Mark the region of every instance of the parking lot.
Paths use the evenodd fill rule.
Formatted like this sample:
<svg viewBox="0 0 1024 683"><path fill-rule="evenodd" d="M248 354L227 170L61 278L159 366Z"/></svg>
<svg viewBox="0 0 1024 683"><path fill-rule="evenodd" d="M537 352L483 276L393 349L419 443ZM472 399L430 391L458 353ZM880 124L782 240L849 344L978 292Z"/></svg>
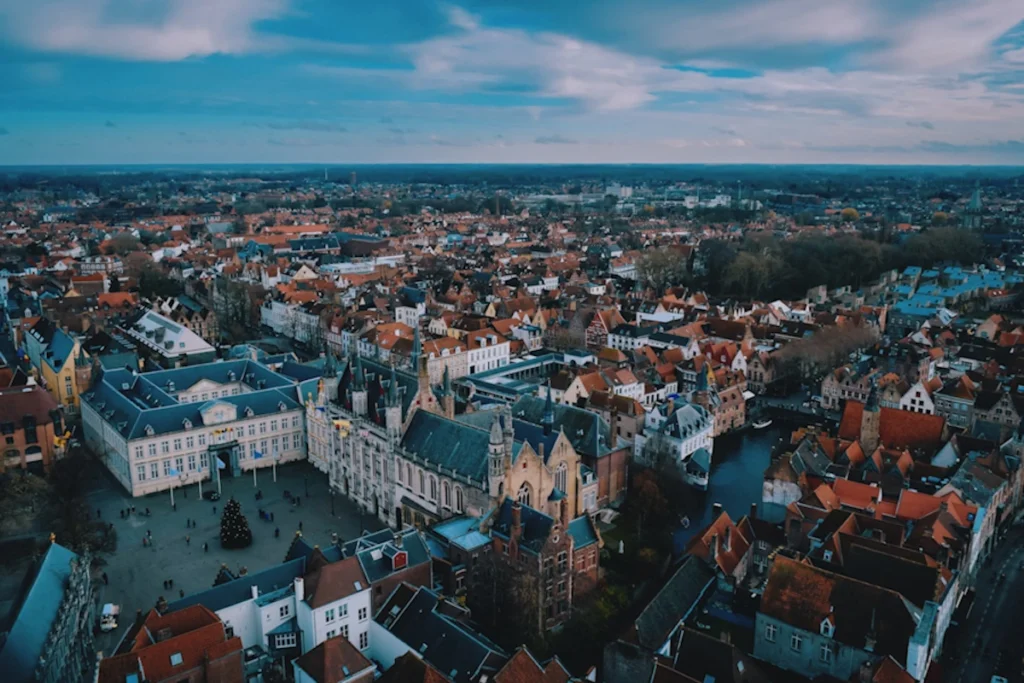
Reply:
<svg viewBox="0 0 1024 683"><path fill-rule="evenodd" d="M252 475L223 479L221 500L213 502L201 499L196 485L175 490L173 510L169 492L133 499L98 465L91 476L89 497L91 512L114 524L118 534L118 551L106 558L109 563L101 570L106 572L108 584L99 579L99 604L116 603L123 609L118 631L100 636L97 647L109 653L138 611L152 609L161 595L171 600L211 587L222 564L237 574L242 566L252 573L282 561L300 524L304 535L312 544L329 545L333 533L346 540L360 534L364 525L371 530L381 526L371 515L362 515L350 501L338 495L330 496L326 476L304 462L278 468L276 484L269 468L259 471L257 485L264 498L256 501ZM253 545L242 550L223 550L218 539L223 504L232 496L239 501L253 533ZM259 508L274 516L274 522L259 519ZM122 519L120 511L135 505L135 512ZM299 504L288 502L285 492L301 499ZM166 580L173 580L173 590L163 588ZM187 520L195 520L195 528L187 528ZM214 489L207 481L202 487L207 491ZM143 538L151 538L151 543L143 545Z"/></svg>

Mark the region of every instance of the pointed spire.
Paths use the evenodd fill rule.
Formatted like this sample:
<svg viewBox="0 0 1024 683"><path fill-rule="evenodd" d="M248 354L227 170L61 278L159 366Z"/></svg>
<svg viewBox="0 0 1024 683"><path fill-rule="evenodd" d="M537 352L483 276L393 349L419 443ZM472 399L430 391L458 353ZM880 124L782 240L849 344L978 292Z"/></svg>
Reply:
<svg viewBox="0 0 1024 683"><path fill-rule="evenodd" d="M500 412L495 410L490 431L490 445L495 446L499 446L503 444L503 440L502 429L500 421Z"/></svg>
<svg viewBox="0 0 1024 683"><path fill-rule="evenodd" d="M356 354L354 359L353 378L353 389L356 391L360 391L364 389L364 377L360 355Z"/></svg>
<svg viewBox="0 0 1024 683"><path fill-rule="evenodd" d="M392 363L391 367L390 380L388 390L388 395L389 405L392 406L398 405L398 385L396 369Z"/></svg>
<svg viewBox="0 0 1024 683"><path fill-rule="evenodd" d="M333 351L328 349L326 353L324 372L324 377L333 378L337 376L337 366Z"/></svg>
<svg viewBox="0 0 1024 683"><path fill-rule="evenodd" d="M541 421L546 435L551 433L554 422L554 413L552 400L551 383L549 377L547 384L547 391L544 410Z"/></svg>
<svg viewBox="0 0 1024 683"><path fill-rule="evenodd" d="M864 409L870 411L877 411L879 407L878 400L878 392L877 379L872 379L871 386L869 393Z"/></svg>

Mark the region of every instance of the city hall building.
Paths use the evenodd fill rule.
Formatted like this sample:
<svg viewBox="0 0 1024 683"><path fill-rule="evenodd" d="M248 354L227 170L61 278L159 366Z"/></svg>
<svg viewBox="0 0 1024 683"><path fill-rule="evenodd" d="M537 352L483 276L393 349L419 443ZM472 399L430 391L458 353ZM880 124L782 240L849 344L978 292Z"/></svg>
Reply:
<svg viewBox="0 0 1024 683"><path fill-rule="evenodd" d="M216 483L219 477L251 475L253 468L264 468L305 458L306 448L303 397L315 393L321 369L286 361L278 373L254 360L233 360L141 373L126 368L104 371L81 397L83 425L86 443L133 497L206 481Z"/></svg>

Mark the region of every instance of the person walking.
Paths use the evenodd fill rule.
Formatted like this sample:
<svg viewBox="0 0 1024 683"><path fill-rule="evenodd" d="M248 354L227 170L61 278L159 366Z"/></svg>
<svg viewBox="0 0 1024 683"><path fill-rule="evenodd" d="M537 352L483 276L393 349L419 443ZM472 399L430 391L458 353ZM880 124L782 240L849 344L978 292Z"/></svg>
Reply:
<svg viewBox="0 0 1024 683"><path fill-rule="evenodd" d="M203 546L204 552L208 552L208 543L206 542L204 542Z"/></svg>
<svg viewBox="0 0 1024 683"><path fill-rule="evenodd" d="M279 537L280 531L279 527L275 529L274 535L276 539L277 538Z"/></svg>
<svg viewBox="0 0 1024 683"><path fill-rule="evenodd" d="M176 513L176 503L172 503L172 511L175 511Z"/></svg>
<svg viewBox="0 0 1024 683"><path fill-rule="evenodd" d="M185 593L183 589L179 589L179 597L183 599L185 597Z"/></svg>
<svg viewBox="0 0 1024 683"><path fill-rule="evenodd" d="M217 506L213 506L213 515L215 516L217 513Z"/></svg>
<svg viewBox="0 0 1024 683"><path fill-rule="evenodd" d="M185 538L186 542L186 546L190 546L190 536L188 535L187 534Z"/></svg>
<svg viewBox="0 0 1024 683"><path fill-rule="evenodd" d="M102 578L104 582L105 585L109 585L108 575L104 571L102 574Z"/></svg>

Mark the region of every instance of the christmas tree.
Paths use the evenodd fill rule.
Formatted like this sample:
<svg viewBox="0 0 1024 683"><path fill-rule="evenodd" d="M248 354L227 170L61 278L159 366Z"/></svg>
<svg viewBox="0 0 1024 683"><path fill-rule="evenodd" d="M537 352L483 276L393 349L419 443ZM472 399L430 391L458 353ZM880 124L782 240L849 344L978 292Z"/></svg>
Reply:
<svg viewBox="0 0 1024 683"><path fill-rule="evenodd" d="M221 532L220 536L222 548L231 549L237 549L248 547L252 542L252 533L247 521L241 512L241 507L238 501L232 498L225 505L221 522Z"/></svg>

